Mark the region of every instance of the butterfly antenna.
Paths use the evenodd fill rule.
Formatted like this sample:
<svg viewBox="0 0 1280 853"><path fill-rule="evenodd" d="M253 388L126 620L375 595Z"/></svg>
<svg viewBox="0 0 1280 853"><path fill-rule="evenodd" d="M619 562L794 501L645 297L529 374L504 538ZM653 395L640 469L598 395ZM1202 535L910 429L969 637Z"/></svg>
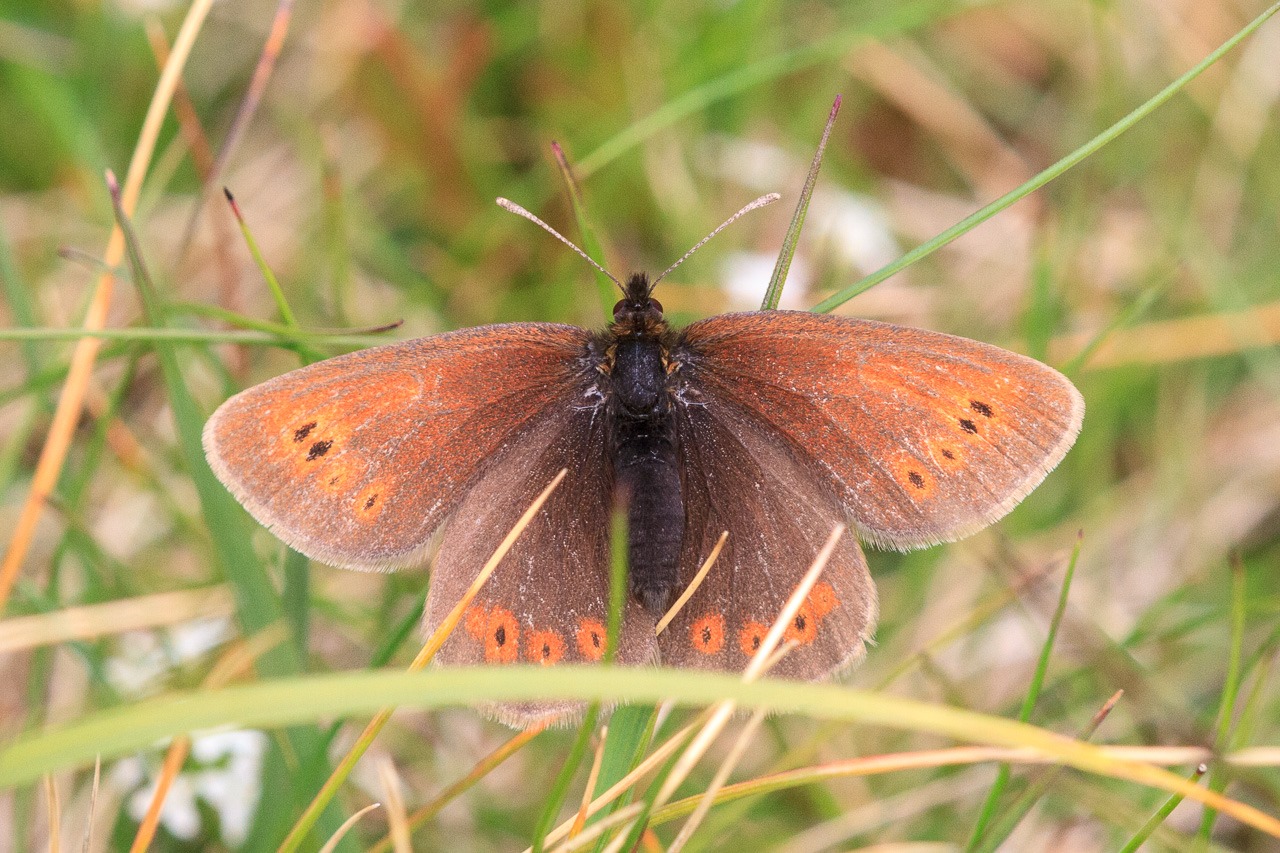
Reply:
<svg viewBox="0 0 1280 853"><path fill-rule="evenodd" d="M664 278L678 267L694 253L719 233L742 216L754 210L772 203L780 199L780 193L769 193L758 198L745 206L711 232L662 273L653 280L650 286L650 291Z"/></svg>
<svg viewBox="0 0 1280 853"><path fill-rule="evenodd" d="M600 272L614 282L625 296L626 290L621 281L593 259L584 251L545 222L521 206L505 198L500 197L495 200L499 206L508 211L527 219L541 227L570 248Z"/></svg>

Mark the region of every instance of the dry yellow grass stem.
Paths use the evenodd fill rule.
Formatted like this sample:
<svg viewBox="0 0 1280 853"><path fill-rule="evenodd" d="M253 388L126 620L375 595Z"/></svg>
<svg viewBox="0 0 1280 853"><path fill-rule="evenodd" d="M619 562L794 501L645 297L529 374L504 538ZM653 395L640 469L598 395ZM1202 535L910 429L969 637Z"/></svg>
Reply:
<svg viewBox="0 0 1280 853"><path fill-rule="evenodd" d="M476 764L468 774L439 793L433 800L417 810L408 820L411 830L415 830L436 814L446 805L472 786L512 755L517 752L545 729L546 723L521 731ZM369 853L387 853L391 848L392 842L389 835L369 849Z"/></svg>
<svg viewBox="0 0 1280 853"><path fill-rule="evenodd" d="M395 853L412 853L410 834L403 797L401 780L392 760L384 755L377 763L377 768L380 784L385 794L385 804L390 835Z"/></svg>
<svg viewBox="0 0 1280 853"><path fill-rule="evenodd" d="M235 606L229 589L225 584L205 588L161 593L99 604L70 607L48 613L0 620L0 654L11 653L22 650L114 635L128 631L160 627L202 618L231 615Z"/></svg>
<svg viewBox="0 0 1280 853"><path fill-rule="evenodd" d="M601 728L597 741L593 762L584 790L580 807L569 834L571 838L581 833L587 819L587 813L598 779L607 737L608 729L607 725Z"/></svg>
<svg viewBox="0 0 1280 853"><path fill-rule="evenodd" d="M379 803L372 803L360 809L343 822L333 835L320 849L320 853L332 853L341 841L350 830L363 816L380 807Z"/></svg>
<svg viewBox="0 0 1280 853"><path fill-rule="evenodd" d="M567 469L562 469L528 507L483 567L464 595L429 638L407 669L411 672L418 671L429 663L455 628L466 609L527 526L567 475ZM297 848L326 805L388 721L394 709L388 707L378 712L368 724L301 816L281 846L281 850L293 850Z"/></svg>
<svg viewBox="0 0 1280 853"><path fill-rule="evenodd" d="M1087 369L1104 369L1130 364L1159 364L1234 354L1245 350L1275 346L1280 340L1280 300L1241 311L1157 321L1115 330L1107 335L1084 362ZM1068 361L1086 348L1094 338L1092 334L1077 334L1053 339L1049 351L1050 361L1057 363Z"/></svg>
<svg viewBox="0 0 1280 853"><path fill-rule="evenodd" d="M31 489L24 504L0 567L0 613L4 612L13 585L31 544L40 515L57 482L82 408L84 397L98 353L103 343L103 339L88 337L78 340L72 356L68 375L34 473ZM194 0L175 41L173 50L158 82L129 165L121 196L122 209L132 215L166 113L186 62L213 0ZM115 281L112 271L123 259L125 245L124 234L117 225L112 231L104 256L105 271L98 279L82 328L97 331L105 326Z"/></svg>
<svg viewBox="0 0 1280 853"><path fill-rule="evenodd" d="M685 605L700 586L719 556L728 537L728 531L723 531L704 563L680 596L659 621L656 626L655 633L660 635Z"/></svg>

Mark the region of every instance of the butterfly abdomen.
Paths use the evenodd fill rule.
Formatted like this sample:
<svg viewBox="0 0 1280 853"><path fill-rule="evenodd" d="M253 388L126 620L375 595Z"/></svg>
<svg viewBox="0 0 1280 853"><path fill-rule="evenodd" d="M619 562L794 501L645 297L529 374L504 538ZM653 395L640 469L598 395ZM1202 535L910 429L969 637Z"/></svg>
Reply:
<svg viewBox="0 0 1280 853"><path fill-rule="evenodd" d="M678 461L678 449L674 422L670 409L665 346L659 338L627 337L615 342L610 373L614 471L619 492L628 507L628 560L630 593L651 612L659 615L665 610L677 581L685 524L685 510Z"/></svg>

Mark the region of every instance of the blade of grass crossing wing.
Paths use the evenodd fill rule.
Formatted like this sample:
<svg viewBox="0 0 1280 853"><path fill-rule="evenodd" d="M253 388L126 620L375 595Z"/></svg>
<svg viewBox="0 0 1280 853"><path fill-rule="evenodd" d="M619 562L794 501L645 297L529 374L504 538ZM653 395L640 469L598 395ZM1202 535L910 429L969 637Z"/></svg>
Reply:
<svg viewBox="0 0 1280 853"><path fill-rule="evenodd" d="M520 701L551 696L588 701L600 696L700 706L731 699L741 709L762 707L820 719L830 719L900 730L924 731L968 743L1029 749L1058 764L1099 775L1163 789L1212 806L1246 824L1280 838L1280 819L1251 805L1204 789L1153 764L1015 720L836 685L763 680L747 683L735 675L662 669L566 665L558 667L474 667L440 668L425 672L356 672L288 677L206 691L176 691L127 706L92 713L52 729L30 732L0 746L0 787L32 783L48 772L89 763L97 754L107 759L149 748L156 740L189 731L229 724L265 728L298 724L396 706L430 708L499 701Z"/></svg>
<svg viewBox="0 0 1280 853"><path fill-rule="evenodd" d="M593 702L589 707L568 757L556 778L533 832L531 843L533 853L540 853L544 848L545 839L562 807L570 784L581 765L600 710L599 702ZM621 629L623 608L625 604L627 521L625 512L620 511L613 513L611 544L611 571L610 600L603 665L610 666L615 656Z"/></svg>

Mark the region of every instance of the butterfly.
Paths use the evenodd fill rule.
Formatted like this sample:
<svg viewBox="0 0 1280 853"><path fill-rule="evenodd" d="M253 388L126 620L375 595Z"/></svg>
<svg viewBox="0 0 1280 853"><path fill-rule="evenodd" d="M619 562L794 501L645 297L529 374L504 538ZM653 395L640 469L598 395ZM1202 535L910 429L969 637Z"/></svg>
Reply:
<svg viewBox="0 0 1280 853"><path fill-rule="evenodd" d="M611 517L620 505L627 515L628 587L615 661L735 672L743 668L835 526L849 523L862 540L883 548L914 549L964 537L1006 515L1063 459L1082 426L1084 399L1065 376L1036 360L973 340L880 322L798 311L730 312L671 329L652 290L663 275L630 275L604 332L551 323L512 323L472 328L359 351L303 367L235 395L205 425L204 446L213 471L255 518L303 555L335 566L380 570L421 563L440 533L424 618L428 632L438 627L527 507L562 468L567 475L503 560L438 654L444 664L593 662L604 659L610 594ZM784 635L796 644L771 674L804 681L831 678L861 659L877 618L877 594L856 537L844 536ZM660 636L654 626L725 532L728 538L711 571ZM550 701L502 705L491 711L520 726L575 711L574 703ZM508 205L568 242L534 215Z"/></svg>

